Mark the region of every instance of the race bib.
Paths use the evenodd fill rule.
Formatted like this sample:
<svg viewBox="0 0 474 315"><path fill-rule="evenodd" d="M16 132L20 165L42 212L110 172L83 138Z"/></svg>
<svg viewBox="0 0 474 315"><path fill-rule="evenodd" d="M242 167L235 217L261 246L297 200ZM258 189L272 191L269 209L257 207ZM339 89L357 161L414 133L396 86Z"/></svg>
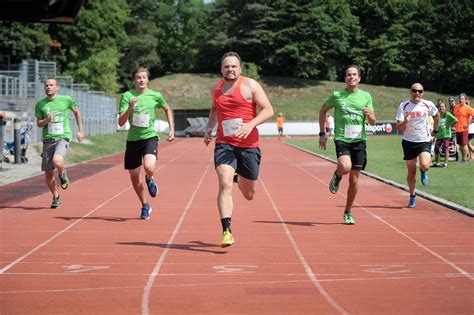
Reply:
<svg viewBox="0 0 474 315"><path fill-rule="evenodd" d="M59 135L64 133L64 131L63 122L58 122L54 123L50 122L49 124L48 122L48 133L52 135Z"/></svg>
<svg viewBox="0 0 474 315"><path fill-rule="evenodd" d="M139 127L148 127L149 125L150 115L148 114L135 114L134 112L133 116L132 125Z"/></svg>
<svg viewBox="0 0 474 315"><path fill-rule="evenodd" d="M346 125L344 131L344 137L347 138L361 138L362 136L362 126L360 125Z"/></svg>
<svg viewBox="0 0 474 315"><path fill-rule="evenodd" d="M224 120L222 123L223 133L225 137L235 135L235 134L238 130L242 124L243 121L242 118L234 118L236 119Z"/></svg>

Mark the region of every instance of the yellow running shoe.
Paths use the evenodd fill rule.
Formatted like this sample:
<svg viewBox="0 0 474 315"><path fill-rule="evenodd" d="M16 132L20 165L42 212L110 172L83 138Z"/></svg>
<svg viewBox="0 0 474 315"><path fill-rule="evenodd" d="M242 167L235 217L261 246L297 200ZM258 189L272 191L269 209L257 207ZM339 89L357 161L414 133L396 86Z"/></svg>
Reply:
<svg viewBox="0 0 474 315"><path fill-rule="evenodd" d="M234 244L234 239L229 229L226 229L223 233L223 239L221 243L221 247L224 248L230 246Z"/></svg>

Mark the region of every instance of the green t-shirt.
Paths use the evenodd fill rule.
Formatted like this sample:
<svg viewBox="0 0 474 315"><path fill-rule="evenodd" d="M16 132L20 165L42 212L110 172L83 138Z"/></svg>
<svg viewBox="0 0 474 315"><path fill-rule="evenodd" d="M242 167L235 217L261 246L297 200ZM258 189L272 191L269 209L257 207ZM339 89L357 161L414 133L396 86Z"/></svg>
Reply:
<svg viewBox="0 0 474 315"><path fill-rule="evenodd" d="M38 101L35 108L35 116L38 120L47 118L48 114L53 114L53 120L43 127L42 136L43 140L52 139L63 139L72 140L72 134L68 114L68 110L73 109L77 106L76 102L68 95L61 95L57 94L55 98L51 100L46 97Z"/></svg>
<svg viewBox="0 0 474 315"><path fill-rule="evenodd" d="M119 108L119 113L125 112L128 108L130 103L133 98L139 99L129 117L130 128L128 132L127 139L129 141L134 141L145 140L159 135L155 130L155 125L156 109L161 108L165 108L167 104L161 93L148 89L144 93L140 93L134 90L131 90L124 93L121 98Z"/></svg>
<svg viewBox="0 0 474 315"><path fill-rule="evenodd" d="M451 138L452 134L451 128L451 124L454 120L455 122L455 117L449 112L445 112L447 113L443 116L440 112L440 116L438 128L438 132L436 135L436 139L440 139Z"/></svg>
<svg viewBox="0 0 474 315"><path fill-rule="evenodd" d="M326 106L329 109L334 108L334 118L335 126L334 130L335 140L343 141L349 143L357 142L366 140L365 122L366 118L363 112L363 108L367 108L371 111L374 111L371 95L366 91L359 89L353 93L348 92L345 88L334 92L325 102Z"/></svg>

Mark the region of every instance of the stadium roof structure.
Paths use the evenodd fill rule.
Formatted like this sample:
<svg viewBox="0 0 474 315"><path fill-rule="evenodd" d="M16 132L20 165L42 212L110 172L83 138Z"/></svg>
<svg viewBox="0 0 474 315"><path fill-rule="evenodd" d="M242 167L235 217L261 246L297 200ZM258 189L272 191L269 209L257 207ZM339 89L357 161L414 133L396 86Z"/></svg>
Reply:
<svg viewBox="0 0 474 315"><path fill-rule="evenodd" d="M5 20L27 22L74 24L81 8L87 0L0 0L0 20Z"/></svg>

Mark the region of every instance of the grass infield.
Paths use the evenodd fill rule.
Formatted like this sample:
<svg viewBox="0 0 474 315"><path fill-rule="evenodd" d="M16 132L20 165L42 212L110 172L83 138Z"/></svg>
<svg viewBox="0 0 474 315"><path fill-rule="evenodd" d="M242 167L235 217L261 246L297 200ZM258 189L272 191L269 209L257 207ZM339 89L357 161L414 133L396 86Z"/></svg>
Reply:
<svg viewBox="0 0 474 315"><path fill-rule="evenodd" d="M437 168L430 168L429 173L429 186L423 186L420 181L420 174L418 170L417 175L416 189L420 190L443 199L456 203L470 209L474 209L474 200L473 196L474 186L474 161L464 164L460 164L454 161L449 161L447 169ZM373 136L368 138L367 145L368 165L367 163L366 171L401 184L406 186L406 167L403 158L403 153L401 145L401 136ZM297 146L328 157L336 161L335 147L334 142L329 140L327 144L327 150L324 151L319 148L318 137L313 138L289 140L287 141Z"/></svg>

